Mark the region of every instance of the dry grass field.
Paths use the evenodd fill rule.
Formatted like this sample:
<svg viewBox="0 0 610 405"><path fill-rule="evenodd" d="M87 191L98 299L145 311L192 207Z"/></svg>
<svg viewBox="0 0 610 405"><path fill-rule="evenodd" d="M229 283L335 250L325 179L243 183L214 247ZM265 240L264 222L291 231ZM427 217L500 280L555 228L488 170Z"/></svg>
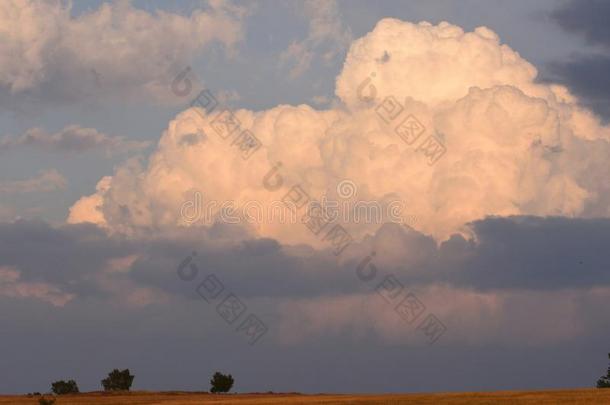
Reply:
<svg viewBox="0 0 610 405"><path fill-rule="evenodd" d="M56 405L120 405L127 404L150 405L154 404L173 405L210 404L237 404L244 405L255 404L259 405L268 404L431 404L472 405L499 404L610 404L610 389L605 390L591 389L575 389L573 390L536 391L506 391L483 393L449 393L427 394L355 395L310 395L288 394L241 394L215 395L204 393L193 393L171 392L160 393L154 392L136 392L125 394L115 394L93 393L57 397ZM38 404L38 397L16 396L0 396L0 404Z"/></svg>

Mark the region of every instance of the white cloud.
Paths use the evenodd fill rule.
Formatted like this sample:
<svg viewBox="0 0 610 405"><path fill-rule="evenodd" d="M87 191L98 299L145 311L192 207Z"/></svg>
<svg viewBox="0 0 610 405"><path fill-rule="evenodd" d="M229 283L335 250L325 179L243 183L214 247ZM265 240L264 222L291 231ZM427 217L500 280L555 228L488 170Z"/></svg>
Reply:
<svg viewBox="0 0 610 405"><path fill-rule="evenodd" d="M353 42L345 62L343 71L337 79L336 93L348 106L358 106L364 104L358 94L360 84L374 74L373 84L380 100L391 94L401 100L409 97L433 107L444 102L453 102L466 96L470 87L489 88L500 85L510 85L519 88L527 94L548 96L548 89L533 83L538 70L507 45L501 44L499 37L487 27L480 27L472 32L464 32L461 27L444 22L434 25L425 22L413 24L394 19L384 19L379 22L373 31Z"/></svg>
<svg viewBox="0 0 610 405"><path fill-rule="evenodd" d="M201 50L214 42L223 44L230 52L243 36L241 23L245 10L220 0L210 1L206 10L196 10L187 16L161 11L151 13L135 8L127 0L103 4L97 9L76 17L72 17L70 5L54 1L10 0L0 2L0 36L4 38L0 44L0 88L13 97L27 95L37 98L45 97L54 101L63 100L75 101L90 96L152 97L157 100L166 100L173 97L167 89L175 72L183 68Z"/></svg>
<svg viewBox="0 0 610 405"><path fill-rule="evenodd" d="M234 112L243 129L250 129L262 141L262 149L245 162L231 141L221 138L210 125L218 110L209 116L199 109L187 109L170 122L147 166L133 160L124 165L92 196L83 198L72 207L69 222L93 221L115 231L134 232L140 229L189 225L180 216L182 204L198 189L206 200L236 201L240 206L253 199L268 207L280 200L293 186L300 185L314 198L337 197L336 186L343 179L351 179L358 187L358 200L386 202L396 198L405 204L401 214L416 229L441 240L462 229L465 223L490 215L513 215L610 216L610 185L608 181L609 129L576 102L565 88L535 83L536 69L498 39L497 35L483 26L470 33L444 22L436 26L384 19L368 35L353 42L338 80L336 93L341 102L329 110L317 111L306 105L282 106L259 112L240 110ZM307 243L318 247L324 244L305 227L275 222L263 222L255 230L260 236L276 238L283 243ZM411 113L426 127L422 137L410 146L395 133L396 125ZM433 166L417 147L430 135L435 135L446 146L446 154ZM390 95L404 108L399 118L387 125L375 108ZM280 160L283 186L273 192L264 187L263 179ZM372 233L379 226L350 223L345 225L356 239Z"/></svg>
<svg viewBox="0 0 610 405"><path fill-rule="evenodd" d="M90 196L83 197L69 209L68 223L88 222L102 225L106 223L102 209L103 207L103 199L102 195L108 191L112 179L110 176L106 176L100 180L96 186L96 193Z"/></svg>

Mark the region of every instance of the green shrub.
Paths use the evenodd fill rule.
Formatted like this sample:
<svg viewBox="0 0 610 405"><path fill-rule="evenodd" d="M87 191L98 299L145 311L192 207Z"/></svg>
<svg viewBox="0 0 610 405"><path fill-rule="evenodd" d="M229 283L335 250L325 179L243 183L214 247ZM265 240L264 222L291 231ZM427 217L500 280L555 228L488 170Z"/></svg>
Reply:
<svg viewBox="0 0 610 405"><path fill-rule="evenodd" d="M222 393L230 391L234 383L234 380L231 374L227 375L217 372L212 376L214 377L210 381L211 387L210 392L215 393Z"/></svg>
<svg viewBox="0 0 610 405"><path fill-rule="evenodd" d="M52 392L58 395L71 394L79 392L78 386L74 380L64 381L65 380L60 380L52 383Z"/></svg>
<svg viewBox="0 0 610 405"><path fill-rule="evenodd" d="M129 368L121 371L115 369L109 373L107 378L102 380L101 383L105 391L128 391L130 388L134 379L134 376L130 374Z"/></svg>
<svg viewBox="0 0 610 405"><path fill-rule="evenodd" d="M610 388L610 367L609 365L606 376L601 376L597 381L597 385L596 383L597 388ZM608 356L610 360L610 352Z"/></svg>
<svg viewBox="0 0 610 405"><path fill-rule="evenodd" d="M606 376L602 376L598 379L597 384L597 388L610 388L610 379Z"/></svg>

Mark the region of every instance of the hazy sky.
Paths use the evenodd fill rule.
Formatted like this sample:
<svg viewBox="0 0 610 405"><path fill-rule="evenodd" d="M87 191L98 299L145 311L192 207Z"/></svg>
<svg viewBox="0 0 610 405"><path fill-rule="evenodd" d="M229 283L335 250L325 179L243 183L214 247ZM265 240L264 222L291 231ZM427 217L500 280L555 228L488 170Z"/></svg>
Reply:
<svg viewBox="0 0 610 405"><path fill-rule="evenodd" d="M606 368L610 320L604 308L610 297L610 126L610 51L609 4L602 1L259 1L159 1L73 2L12 0L0 2L0 324L2 331L0 393L46 391L56 379L75 379L82 390L97 390L104 375L113 368L131 368L135 389L205 390L215 370L233 373L236 391L393 392L508 389L592 386ZM336 215L315 216L312 207L333 207Z"/></svg>

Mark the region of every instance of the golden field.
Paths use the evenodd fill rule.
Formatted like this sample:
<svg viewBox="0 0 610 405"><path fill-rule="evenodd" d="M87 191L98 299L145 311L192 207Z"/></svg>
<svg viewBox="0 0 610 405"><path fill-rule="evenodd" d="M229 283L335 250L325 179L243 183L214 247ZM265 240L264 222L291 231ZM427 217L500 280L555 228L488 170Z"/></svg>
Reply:
<svg viewBox="0 0 610 405"><path fill-rule="evenodd" d="M490 404L610 404L610 389L575 389L571 390L535 391L511 391L464 393L408 394L364 395L333 395L267 394L234 394L216 395L205 393L163 392L136 392L121 394L90 393L57 397L56 405L81 405L90 404L94 405L153 404L173 405L202 404L238 404L242 405L257 404L384 404L449 404L453 405ZM0 396L0 404L38 404L38 397L19 396Z"/></svg>

